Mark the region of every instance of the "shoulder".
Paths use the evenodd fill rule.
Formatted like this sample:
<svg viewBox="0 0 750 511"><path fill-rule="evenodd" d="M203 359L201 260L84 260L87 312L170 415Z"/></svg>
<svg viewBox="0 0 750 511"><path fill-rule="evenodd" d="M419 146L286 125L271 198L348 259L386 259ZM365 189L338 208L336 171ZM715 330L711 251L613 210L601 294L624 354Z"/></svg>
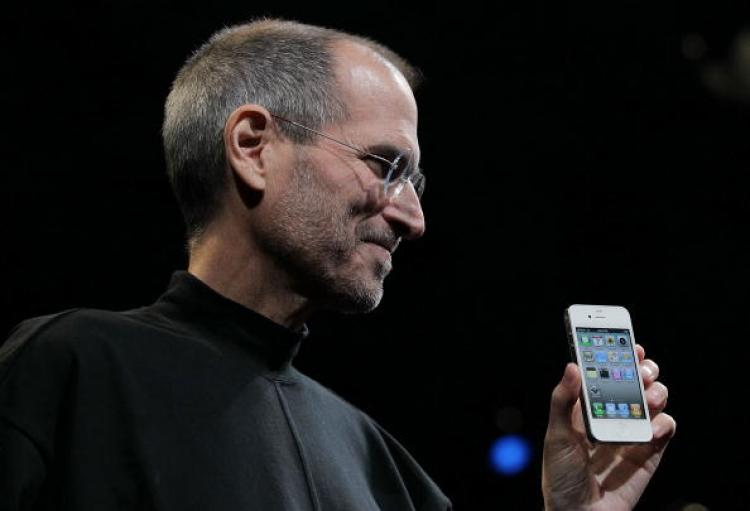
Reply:
<svg viewBox="0 0 750 511"><path fill-rule="evenodd" d="M67 401L80 366L75 338L84 336L88 322L85 318L89 313L79 309L72 309L58 313L27 319L17 325L0 350L0 419L33 440L39 449L46 454L50 453L57 421L57 414L63 403Z"/></svg>
<svg viewBox="0 0 750 511"><path fill-rule="evenodd" d="M0 367L7 367L9 363L31 344L41 343L46 344L55 338L61 324L65 323L69 316L74 315L80 309L71 309L58 313L26 319L15 326L7 339L0 348Z"/></svg>
<svg viewBox="0 0 750 511"><path fill-rule="evenodd" d="M7 339L0 348L0 380L17 359L35 360L42 364L57 362L70 361L80 355L99 348L115 339L126 337L128 332L137 327L138 323L126 312L118 312L95 309L77 308L67 310L53 314L26 319L15 326Z"/></svg>

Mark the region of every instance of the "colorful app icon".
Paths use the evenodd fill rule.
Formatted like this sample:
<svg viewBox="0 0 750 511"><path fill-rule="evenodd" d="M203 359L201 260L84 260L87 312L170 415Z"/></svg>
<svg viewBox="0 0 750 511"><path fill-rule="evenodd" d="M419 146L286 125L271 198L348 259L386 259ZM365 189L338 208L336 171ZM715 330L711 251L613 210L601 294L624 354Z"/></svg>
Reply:
<svg viewBox="0 0 750 511"><path fill-rule="evenodd" d="M600 347L604 345L604 341L603 337L599 336L593 336L592 338L593 346L598 347Z"/></svg>
<svg viewBox="0 0 750 511"><path fill-rule="evenodd" d="M616 346L615 336L607 336L606 343L608 347L612 347Z"/></svg>
<svg viewBox="0 0 750 511"><path fill-rule="evenodd" d="M623 379L626 380L634 380L634 369L630 368L625 368L623 371Z"/></svg>
<svg viewBox="0 0 750 511"><path fill-rule="evenodd" d="M611 373L612 379L617 380L622 380L622 370L619 368L612 368Z"/></svg>
<svg viewBox="0 0 750 511"><path fill-rule="evenodd" d="M617 412L615 403L606 403L606 415L609 417L613 417L617 416Z"/></svg>
<svg viewBox="0 0 750 511"><path fill-rule="evenodd" d="M598 372L596 368L597 367L587 367L586 370L586 377L590 379L594 379L598 378Z"/></svg>
<svg viewBox="0 0 750 511"><path fill-rule="evenodd" d="M606 363L608 360L608 356L606 351L596 351L595 354L595 359L597 363Z"/></svg>
<svg viewBox="0 0 750 511"><path fill-rule="evenodd" d="M583 346L591 346L591 341L589 337L587 336L581 336L580 340L580 344Z"/></svg>
<svg viewBox="0 0 750 511"><path fill-rule="evenodd" d="M589 390L592 398L593 397L600 397L601 393L601 391L599 387L594 385L589 388Z"/></svg>
<svg viewBox="0 0 750 511"><path fill-rule="evenodd" d="M600 378L605 379L611 378L610 377L610 373L608 368L604 367L603 367L599 369L599 374Z"/></svg>
<svg viewBox="0 0 750 511"><path fill-rule="evenodd" d="M633 360L633 356L632 353L628 352L621 352L620 355L620 360L623 362L629 362Z"/></svg>
<svg viewBox="0 0 750 511"><path fill-rule="evenodd" d="M593 412L595 416L600 417L604 415L605 413L603 403L599 402L593 402L592 404Z"/></svg>
<svg viewBox="0 0 750 511"><path fill-rule="evenodd" d="M584 362L593 362L594 360L594 353L591 351L583 351L583 358Z"/></svg>
<svg viewBox="0 0 750 511"><path fill-rule="evenodd" d="M622 336L618 338L618 341L620 346L623 347L627 347L628 345L628 341L626 337Z"/></svg>
<svg viewBox="0 0 750 511"><path fill-rule="evenodd" d="M630 414L630 412L629 407L627 403L618 403L617 406L619 416L623 418L628 418Z"/></svg>
<svg viewBox="0 0 750 511"><path fill-rule="evenodd" d="M630 404L630 411L632 416L635 417L640 417L642 416L642 412L641 405L639 404Z"/></svg>
<svg viewBox="0 0 750 511"><path fill-rule="evenodd" d="M609 351L608 354L608 361L610 362L614 362L614 363L618 362L618 352L614 351Z"/></svg>

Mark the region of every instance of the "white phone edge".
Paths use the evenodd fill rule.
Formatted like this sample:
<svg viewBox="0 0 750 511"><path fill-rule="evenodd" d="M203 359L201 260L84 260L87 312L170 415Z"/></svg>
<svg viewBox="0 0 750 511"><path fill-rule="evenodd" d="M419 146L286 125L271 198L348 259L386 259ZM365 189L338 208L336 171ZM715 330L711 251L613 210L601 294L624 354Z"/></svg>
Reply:
<svg viewBox="0 0 750 511"><path fill-rule="evenodd" d="M581 371L581 392L582 408L588 436L592 440L598 442L621 443L645 443L652 440L653 434L649 412L645 397L645 392L640 370L640 366L635 349L636 340L629 312L625 307L618 306L574 304L568 307L565 313L566 327L571 355ZM577 327L588 328L616 328L627 329L631 335L631 347L636 365L636 373L643 402L643 411L646 419L637 420L631 419L599 419L594 417L591 412L591 407L582 369L583 365L575 340Z"/></svg>

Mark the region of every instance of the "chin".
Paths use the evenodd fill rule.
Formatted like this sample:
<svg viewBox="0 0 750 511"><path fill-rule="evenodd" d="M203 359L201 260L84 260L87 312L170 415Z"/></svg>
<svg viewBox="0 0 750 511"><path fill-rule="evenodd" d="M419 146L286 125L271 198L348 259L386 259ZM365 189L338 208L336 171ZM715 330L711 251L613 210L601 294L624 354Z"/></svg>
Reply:
<svg viewBox="0 0 750 511"><path fill-rule="evenodd" d="M308 275L318 275L308 282L310 286L308 296L322 309L348 314L368 313L377 308L383 298L384 290L384 282L391 268L390 262L374 264L370 261L365 262L355 258L345 264L333 265L333 267L308 272Z"/></svg>
<svg viewBox="0 0 750 511"><path fill-rule="evenodd" d="M348 283L351 285L333 292L329 308L347 314L369 313L378 307L383 297L383 282L374 279L370 282L364 283L365 282Z"/></svg>

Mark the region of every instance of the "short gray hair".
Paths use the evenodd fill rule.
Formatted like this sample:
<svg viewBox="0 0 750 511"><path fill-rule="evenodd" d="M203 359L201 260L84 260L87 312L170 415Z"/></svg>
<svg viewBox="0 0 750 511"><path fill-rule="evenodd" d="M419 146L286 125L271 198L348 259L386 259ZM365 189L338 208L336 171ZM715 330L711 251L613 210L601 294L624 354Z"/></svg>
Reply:
<svg viewBox="0 0 750 511"><path fill-rule="evenodd" d="M187 60L177 75L166 101L162 134L168 175L186 224L188 241L198 238L220 208L222 196L227 186L227 166L224 149L223 132L227 117L239 106L250 103L262 105L276 115L297 121L314 129L346 119L347 110L336 89L332 44L339 40L349 40L370 48L399 69L413 89L419 81L420 73L401 57L384 46L368 39L335 30L283 20L264 19L226 28L217 32ZM279 124L285 136L298 143L307 143L313 135L286 123Z"/></svg>

